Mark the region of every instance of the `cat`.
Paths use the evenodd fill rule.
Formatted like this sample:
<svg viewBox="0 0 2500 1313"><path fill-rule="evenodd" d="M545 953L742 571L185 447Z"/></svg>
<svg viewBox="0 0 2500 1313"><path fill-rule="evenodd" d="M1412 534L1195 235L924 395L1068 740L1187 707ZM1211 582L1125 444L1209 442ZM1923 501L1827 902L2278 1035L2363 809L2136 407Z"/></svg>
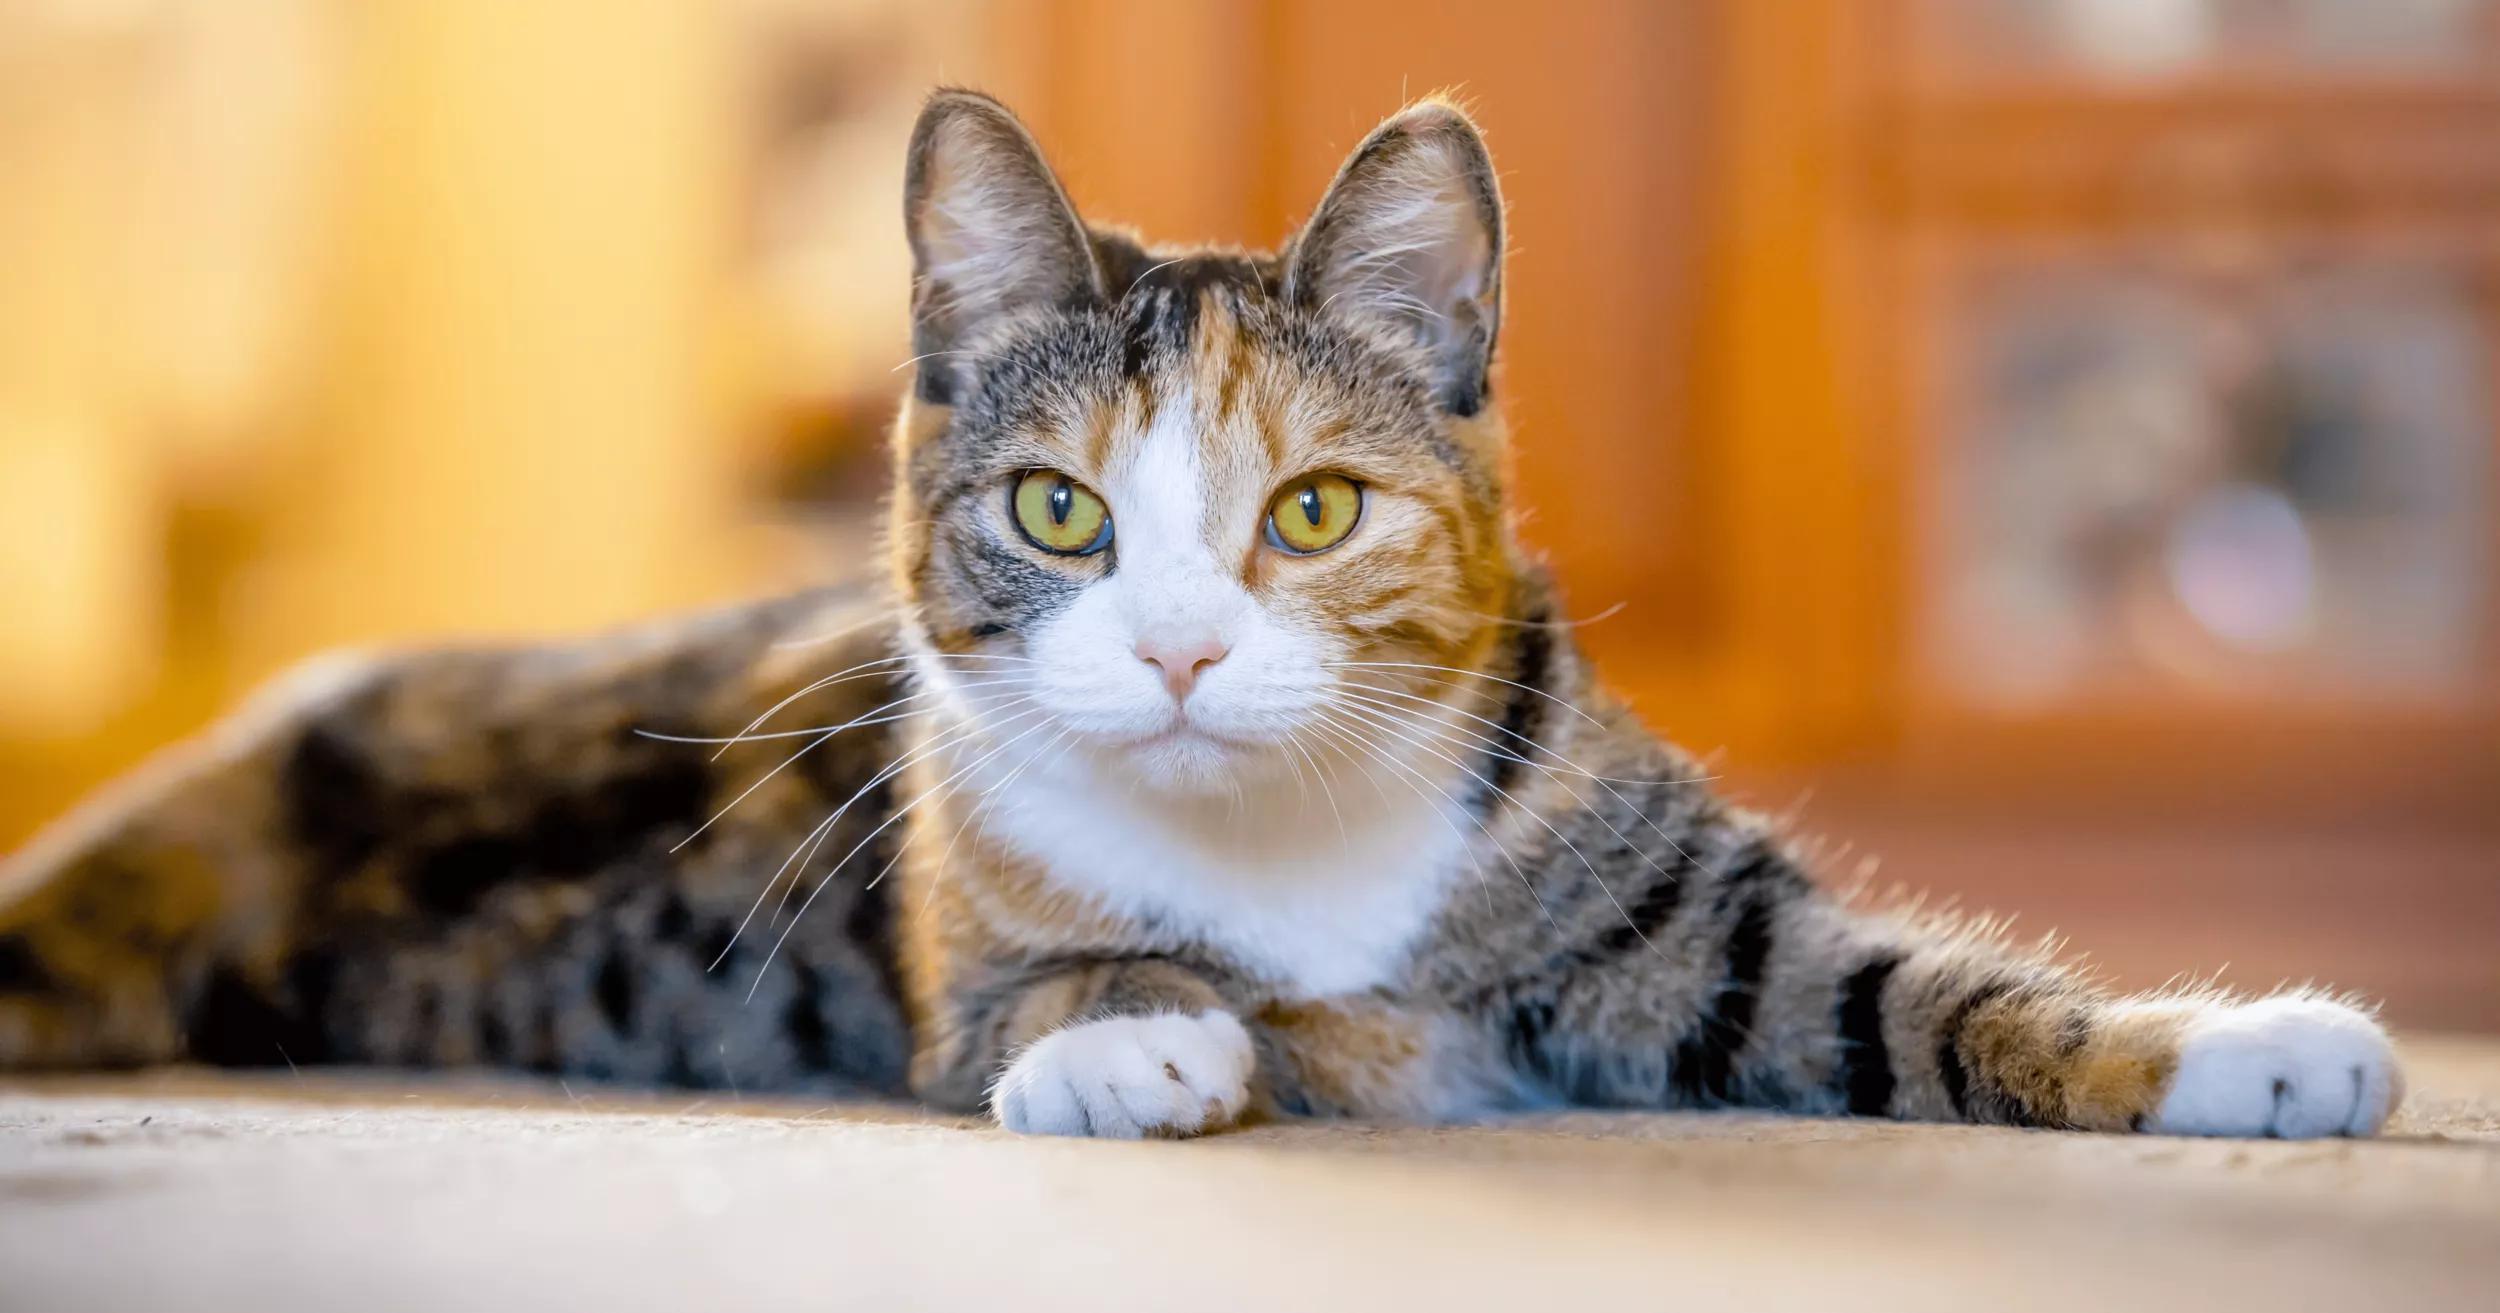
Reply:
<svg viewBox="0 0 2500 1313"><path fill-rule="evenodd" d="M1028 1133L1182 1137L1276 1115L1447 1121L1525 1107L1731 1107L2107 1131L2298 1137L2376 1133L2403 1096L2389 1037L2364 1007L2309 990L2247 1000L2204 991L2124 997L1981 930L1856 905L1819 888L1801 848L1711 792L1701 771L1597 687L1547 578L1511 536L1493 366L1503 311L1503 204L1485 144L1461 108L1430 98L1389 117L1351 153L1301 232L1276 254L1160 250L1081 220L1027 130L997 101L950 89L929 99L906 156L915 376L896 423L883 581L683 619L570 646L323 659L39 835L0 875L0 1069L153 1063L489 1065L628 1082L914 1096Z"/></svg>

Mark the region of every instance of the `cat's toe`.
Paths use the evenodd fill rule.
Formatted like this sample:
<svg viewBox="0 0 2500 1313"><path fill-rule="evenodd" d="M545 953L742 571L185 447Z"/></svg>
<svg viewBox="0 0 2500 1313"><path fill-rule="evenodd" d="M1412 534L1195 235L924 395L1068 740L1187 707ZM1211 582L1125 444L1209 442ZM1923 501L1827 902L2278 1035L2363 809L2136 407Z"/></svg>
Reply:
<svg viewBox="0 0 2500 1313"><path fill-rule="evenodd" d="M1002 1127L1024 1133L1124 1138L1197 1134L1230 1124L1245 1109L1254 1062L1251 1040L1240 1022L1228 1013L1212 1011L1196 1016L1176 1014L1105 1019L1066 1026L1029 1045L1010 1064L992 1094L992 1108Z"/></svg>
<svg viewBox="0 0 2500 1313"><path fill-rule="evenodd" d="M2346 1005L2314 996L2287 995L2214 1010L2193 1021L2182 1038L2176 1071L2149 1130L2168 1134L2295 1138L2375 1134L2402 1099L2402 1077L2386 1033L2372 1017Z"/></svg>

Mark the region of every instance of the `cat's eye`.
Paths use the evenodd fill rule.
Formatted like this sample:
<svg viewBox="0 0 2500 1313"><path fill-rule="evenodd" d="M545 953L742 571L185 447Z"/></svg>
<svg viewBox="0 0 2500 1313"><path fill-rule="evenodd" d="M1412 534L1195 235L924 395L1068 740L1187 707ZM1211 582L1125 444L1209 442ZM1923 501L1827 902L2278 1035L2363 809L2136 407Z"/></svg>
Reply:
<svg viewBox="0 0 2500 1313"><path fill-rule="evenodd" d="M1056 554L1083 556L1095 553L1111 544L1113 531L1109 509L1098 495L1061 473L1050 470L1030 470L1021 475L1010 489L1011 512L1021 532L1036 546Z"/></svg>
<svg viewBox="0 0 2500 1313"><path fill-rule="evenodd" d="M1341 543L1354 530L1362 515L1364 496L1362 486L1343 476L1323 473L1303 478L1287 486L1271 504L1264 531L1268 544L1294 556L1321 553Z"/></svg>

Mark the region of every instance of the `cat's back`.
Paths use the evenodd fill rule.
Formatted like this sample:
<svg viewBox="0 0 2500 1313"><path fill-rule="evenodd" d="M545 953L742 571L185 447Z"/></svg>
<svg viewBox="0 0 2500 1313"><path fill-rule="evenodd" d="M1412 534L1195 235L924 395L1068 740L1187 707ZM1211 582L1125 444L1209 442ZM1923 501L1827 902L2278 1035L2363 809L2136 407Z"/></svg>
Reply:
<svg viewBox="0 0 2500 1313"><path fill-rule="evenodd" d="M872 592L819 591L557 643L322 657L42 834L0 870L0 1066L148 1060L482 1062L694 1084L893 1083L903 1059L881 900L865 887L887 852L885 766L906 702L888 606Z"/></svg>

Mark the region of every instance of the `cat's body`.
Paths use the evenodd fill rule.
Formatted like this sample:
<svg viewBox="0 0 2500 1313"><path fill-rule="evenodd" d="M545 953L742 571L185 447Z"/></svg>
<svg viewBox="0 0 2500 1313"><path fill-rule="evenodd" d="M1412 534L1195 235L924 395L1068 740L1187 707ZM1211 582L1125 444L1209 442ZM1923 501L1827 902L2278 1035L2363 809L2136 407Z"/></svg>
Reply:
<svg viewBox="0 0 2500 1313"><path fill-rule="evenodd" d="M1489 374L1500 309L1500 210L1488 159L1463 115L1430 102L1392 119L1356 152L1303 235L1280 256L1166 255L1082 226L1020 128L990 101L942 93L915 136L907 208L918 262L918 386L899 423L887 590L793 599L557 651L428 654L332 666L298 680L13 858L0 889L0 1068L147 1061L485 1063L647 1082L903 1091L1029 1130L1117 1135L1211 1130L1251 1111L1440 1120L1535 1104L1761 1107L2085 1128L2294 1135L2374 1132L2401 1095L2386 1037L2364 1013L2320 996L2111 998L2030 951L1836 901L1764 820L1734 808L1594 685L1545 582L1509 538Z"/></svg>

